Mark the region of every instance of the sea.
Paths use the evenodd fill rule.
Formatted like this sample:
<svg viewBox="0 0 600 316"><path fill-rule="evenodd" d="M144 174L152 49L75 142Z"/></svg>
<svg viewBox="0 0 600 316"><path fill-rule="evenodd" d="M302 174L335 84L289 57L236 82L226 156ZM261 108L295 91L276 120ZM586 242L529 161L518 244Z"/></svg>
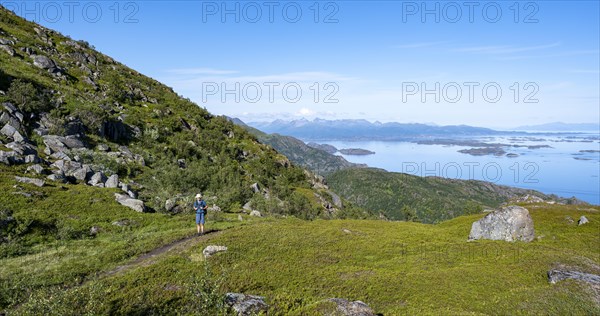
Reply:
<svg viewBox="0 0 600 316"><path fill-rule="evenodd" d="M585 134L581 133L567 134L539 134L523 136L515 136L515 134L457 138L461 140L470 140L488 143L499 143L509 145L504 148L506 154L499 156L491 155L475 156L459 152L459 150L474 148L470 146L427 144L419 144L411 142L383 141L331 141L321 140L317 143L334 145L337 149L354 148L368 149L376 154L362 156L337 154L354 163L359 163L393 172L399 172L422 176L435 176L447 178L467 180L471 179L487 181L497 184L536 190L548 194L554 194L564 197L574 197L596 205L600 205L600 142L598 134ZM550 148L528 148L528 146L539 146L546 145Z"/></svg>

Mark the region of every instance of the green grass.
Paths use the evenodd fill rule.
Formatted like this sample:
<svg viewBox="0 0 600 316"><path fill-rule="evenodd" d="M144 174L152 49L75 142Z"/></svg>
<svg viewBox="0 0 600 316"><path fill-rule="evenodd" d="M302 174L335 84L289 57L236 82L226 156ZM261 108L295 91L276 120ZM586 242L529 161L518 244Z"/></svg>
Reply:
<svg viewBox="0 0 600 316"><path fill-rule="evenodd" d="M55 185L51 183L42 188L25 184L17 184L9 167L0 167L0 210L11 210L14 221L0 236L0 310L9 306L22 303L28 296L37 291L45 291L54 287L71 287L93 278L103 271L109 270L128 261L132 258L156 248L191 235L195 233L194 214L185 214L173 216L159 213L138 213L117 203L114 198L115 189L102 189L80 185ZM209 213L207 229L214 230L226 229L240 224L235 214ZM121 220L128 220L132 224L123 228L111 223ZM90 229L93 225L100 228L100 232L95 236L90 236ZM33 196L26 197L15 192L26 192Z"/></svg>
<svg viewBox="0 0 600 316"><path fill-rule="evenodd" d="M231 228L189 249L161 257L153 264L66 290L54 290L57 302L81 302L79 312L129 314L142 313L197 313L203 315L226 313L219 295L229 291L265 296L271 307L269 313L275 315L312 315L330 308L323 300L336 297L367 302L376 312L386 315L441 314L519 314L584 315L599 314L600 307L587 286L571 281L565 281L555 285L548 284L546 272L558 264L565 264L586 272L599 274L600 209L571 206L526 205L530 210L538 239L530 243L491 241L466 242L471 223L484 215L464 216L436 225L414 223L359 220L331 220L265 219L254 224ZM57 310L57 303L44 302L51 288L44 288L18 311L23 313L34 312L40 306ZM204 261L200 252L208 244L225 245L229 250ZM583 214L590 220L590 224L578 226L565 220L566 215L576 219ZM204 306L198 302L203 297Z"/></svg>

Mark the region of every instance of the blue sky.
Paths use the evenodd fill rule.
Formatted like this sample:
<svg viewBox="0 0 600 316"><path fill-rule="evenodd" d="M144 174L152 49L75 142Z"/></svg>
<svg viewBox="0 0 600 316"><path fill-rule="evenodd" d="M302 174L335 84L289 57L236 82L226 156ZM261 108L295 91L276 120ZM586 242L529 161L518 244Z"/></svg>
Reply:
<svg viewBox="0 0 600 316"><path fill-rule="evenodd" d="M501 128L557 121L597 123L600 119L599 78L599 20L599 1L540 1L532 2L474 1L458 2L414 1L321 1L270 2L260 1L121 1L74 2L46 1L1 1L2 5L15 9L18 14L77 39L85 39L101 51L137 70L161 81L214 113L236 116L248 121L299 118L365 118L369 120L447 124L464 124Z"/></svg>

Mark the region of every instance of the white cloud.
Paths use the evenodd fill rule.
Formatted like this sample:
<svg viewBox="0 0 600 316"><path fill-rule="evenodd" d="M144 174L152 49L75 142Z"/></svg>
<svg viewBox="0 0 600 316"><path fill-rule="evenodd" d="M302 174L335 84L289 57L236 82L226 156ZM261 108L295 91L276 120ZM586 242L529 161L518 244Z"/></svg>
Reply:
<svg viewBox="0 0 600 316"><path fill-rule="evenodd" d="M208 68L181 68L179 69L172 69L165 71L168 73L176 75L226 75L238 73L238 71L228 70L224 70Z"/></svg>
<svg viewBox="0 0 600 316"><path fill-rule="evenodd" d="M510 54L520 52L536 50L541 50L555 47L560 46L559 42L549 44L534 46L526 46L522 47L510 46L485 46L469 47L459 48L452 50L455 52L476 53L493 54Z"/></svg>

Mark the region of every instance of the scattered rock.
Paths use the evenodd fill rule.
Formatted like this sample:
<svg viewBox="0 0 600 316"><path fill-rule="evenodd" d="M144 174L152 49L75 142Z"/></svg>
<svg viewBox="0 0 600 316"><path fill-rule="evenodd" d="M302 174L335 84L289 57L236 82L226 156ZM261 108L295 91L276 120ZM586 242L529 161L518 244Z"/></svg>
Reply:
<svg viewBox="0 0 600 316"><path fill-rule="evenodd" d="M244 204L242 208L244 209L242 210L248 211L252 211L253 209L251 207L251 202L248 202Z"/></svg>
<svg viewBox="0 0 600 316"><path fill-rule="evenodd" d="M90 235L95 236L101 231L101 228L97 226L94 226L90 228Z"/></svg>
<svg viewBox="0 0 600 316"><path fill-rule="evenodd" d="M267 311L268 305L264 301L265 298L260 296L242 294L240 293L227 293L225 296L225 303L232 307L239 316L254 315Z"/></svg>
<svg viewBox="0 0 600 316"><path fill-rule="evenodd" d="M485 239L498 240L503 240L511 242L518 240L528 242L534 240L534 230L533 221L527 209L519 206L504 207L497 211L488 214L480 220L473 223L471 231L469 236L469 240Z"/></svg>
<svg viewBox="0 0 600 316"><path fill-rule="evenodd" d="M589 223L588 219L584 216L581 216L579 220L578 219L578 224L579 226Z"/></svg>
<svg viewBox="0 0 600 316"><path fill-rule="evenodd" d="M208 211L213 212L221 212L221 208L215 204L214 204L210 207L208 207Z"/></svg>
<svg viewBox="0 0 600 316"><path fill-rule="evenodd" d="M96 148L98 151L107 152L110 150L109 146L105 144L98 144Z"/></svg>
<svg viewBox="0 0 600 316"><path fill-rule="evenodd" d="M89 184L92 186L97 186L102 185L103 188L105 185L104 183L107 179L103 172L99 171L101 172L97 172L93 175L88 183Z"/></svg>
<svg viewBox="0 0 600 316"><path fill-rule="evenodd" d="M259 183L255 183L251 185L251 187L254 193L258 193L260 192L260 188L258 184Z"/></svg>
<svg viewBox="0 0 600 316"><path fill-rule="evenodd" d="M261 217L262 217L262 214L258 211L254 210L250 212L250 216Z"/></svg>
<svg viewBox="0 0 600 316"><path fill-rule="evenodd" d="M6 123L2 129L0 131L2 134L12 139L16 142L22 142L26 140L26 138L22 136L20 132L13 126L8 123Z"/></svg>
<svg viewBox="0 0 600 316"><path fill-rule="evenodd" d="M49 175L47 178L48 180L56 182L66 183L67 181L66 177L61 173L56 173Z"/></svg>
<svg viewBox="0 0 600 316"><path fill-rule="evenodd" d="M241 214L238 214L238 219L239 221L243 221L243 218Z"/></svg>
<svg viewBox="0 0 600 316"><path fill-rule="evenodd" d="M524 196L517 199L516 200L517 203L541 203L545 201L541 198L537 196L527 194L527 195Z"/></svg>
<svg viewBox="0 0 600 316"><path fill-rule="evenodd" d="M0 50L2 50L6 52L6 53L12 57L13 56L16 54L15 50L11 47L7 45L1 44L0 45Z"/></svg>
<svg viewBox="0 0 600 316"><path fill-rule="evenodd" d="M568 224L573 224L574 222L574 220L569 216L565 216L565 220L566 220Z"/></svg>
<svg viewBox="0 0 600 316"><path fill-rule="evenodd" d="M226 246L222 246L210 245L206 247L202 252L205 258L207 258L219 252L223 252L227 251L227 247Z"/></svg>
<svg viewBox="0 0 600 316"><path fill-rule="evenodd" d="M361 301L349 301L345 299L336 298L332 298L327 300L334 303L337 305L337 310L341 315L348 316L374 316L376 315L370 307L365 303Z"/></svg>
<svg viewBox="0 0 600 316"><path fill-rule="evenodd" d="M124 227L132 225L132 221L131 221L127 219L123 219L125 220L121 220L113 222L112 225L122 227Z"/></svg>
<svg viewBox="0 0 600 316"><path fill-rule="evenodd" d="M45 173L45 169L40 165L39 164L35 164L35 165L30 166L27 168L27 172L33 172L37 174L43 174Z"/></svg>
<svg viewBox="0 0 600 316"><path fill-rule="evenodd" d="M145 212L146 208L143 201L131 198L130 196L122 194L116 193L115 192L115 197L116 201L122 205L130 208L138 212Z"/></svg>
<svg viewBox="0 0 600 316"><path fill-rule="evenodd" d="M45 69L51 69L56 68L56 64L53 60L46 56L40 55L34 55L33 57L34 61L34 65L40 68Z"/></svg>
<svg viewBox="0 0 600 316"><path fill-rule="evenodd" d="M119 182L119 178L117 174L112 174L105 182L105 187L108 188L118 188Z"/></svg>
<svg viewBox="0 0 600 316"><path fill-rule="evenodd" d="M178 159L177 161L179 168L184 169L186 169L187 168L186 161L185 159Z"/></svg>
<svg viewBox="0 0 600 316"><path fill-rule="evenodd" d="M39 187L43 187L45 185L45 181L40 179L36 179L24 177L17 177L19 176L15 177L15 178L18 182L31 184L35 185Z"/></svg>
<svg viewBox="0 0 600 316"><path fill-rule="evenodd" d="M600 276L595 274L585 273L577 271L562 269L553 269L548 272L548 279L550 283L555 284L558 282L568 279L580 280L595 285L600 286Z"/></svg>
<svg viewBox="0 0 600 316"><path fill-rule="evenodd" d="M168 198L165 202L165 209L168 213L169 212L176 206L176 201L169 199Z"/></svg>
<svg viewBox="0 0 600 316"><path fill-rule="evenodd" d="M352 233L353 232L347 229L342 229L343 232L349 234L350 234Z"/></svg>

